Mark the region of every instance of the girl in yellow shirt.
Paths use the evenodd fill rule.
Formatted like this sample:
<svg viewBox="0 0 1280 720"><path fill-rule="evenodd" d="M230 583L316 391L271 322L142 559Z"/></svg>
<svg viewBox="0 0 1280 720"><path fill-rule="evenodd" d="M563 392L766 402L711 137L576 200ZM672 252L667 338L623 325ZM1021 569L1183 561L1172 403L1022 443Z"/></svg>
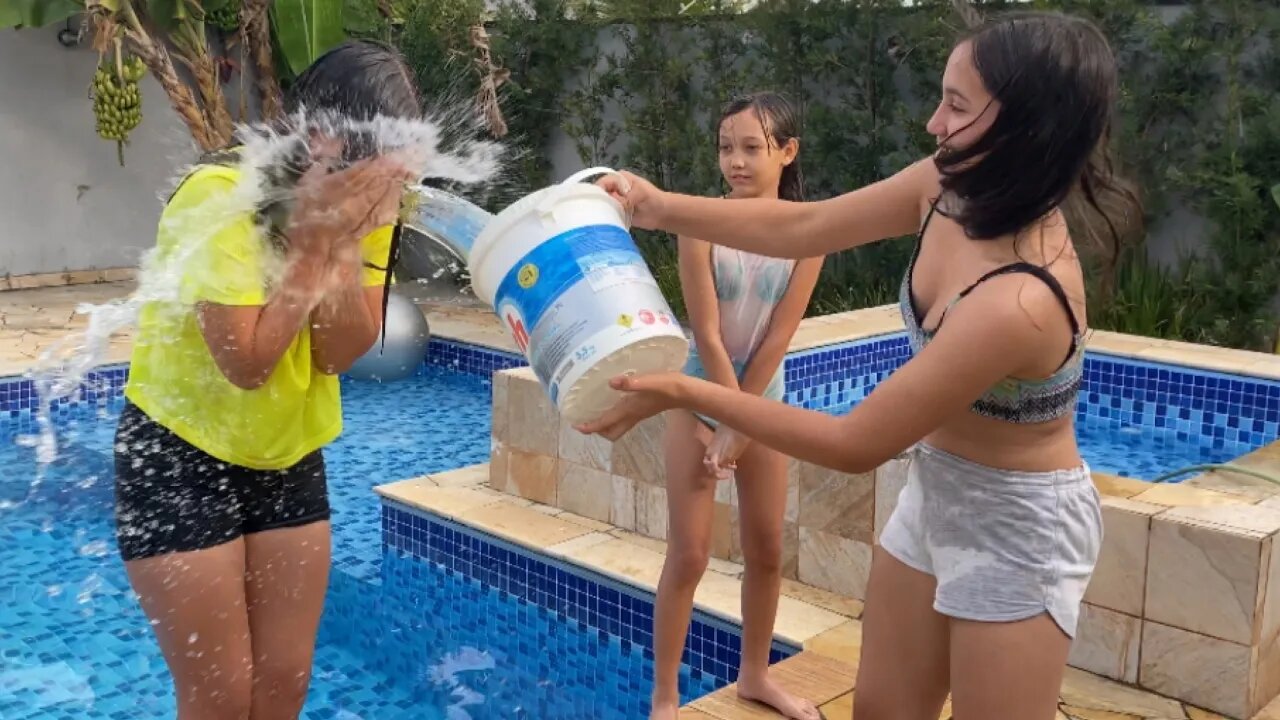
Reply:
<svg viewBox="0 0 1280 720"><path fill-rule="evenodd" d="M193 252L182 264L181 303L152 302L142 310L115 444L117 541L131 582L151 623L175 683L179 720L297 717L305 698L330 566L330 512L322 450L343 428L337 376L368 350L379 335L394 223L407 173L390 158L359 158L360 150L329 143L310 154L311 165L298 180L289 217L271 225L276 241L270 243L255 212L231 220L215 217L242 181L236 168L212 164L199 167L182 182L162 212L157 241L159 254ZM352 42L329 51L296 79L287 98L290 111L332 112L356 119L421 116L420 101L404 61L392 50L376 43ZM338 154L351 164L343 169L329 167Z"/></svg>

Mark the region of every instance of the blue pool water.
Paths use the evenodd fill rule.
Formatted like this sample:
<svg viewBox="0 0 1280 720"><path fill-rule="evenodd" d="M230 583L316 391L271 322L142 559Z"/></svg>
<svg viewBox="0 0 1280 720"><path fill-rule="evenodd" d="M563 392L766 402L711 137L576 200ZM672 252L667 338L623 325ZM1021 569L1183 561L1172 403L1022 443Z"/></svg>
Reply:
<svg viewBox="0 0 1280 720"><path fill-rule="evenodd" d="M473 375L429 367L421 377L385 385L349 382L344 386L346 433L327 453L333 514L333 569L304 718L344 720L395 718L476 718L635 717L651 665L640 650L551 612L424 561L383 554L380 504L371 487L391 481L483 462L489 453L489 384ZM19 504L0 514L0 719L162 718L174 715L170 681L161 656L128 584L114 545L110 457L114 420L122 404L117 398L98 411L85 406L63 416L60 457L33 491L34 452L13 442L18 422L0 418L0 499ZM685 687L692 698L713 689L717 682L698 673ZM550 668L540 658L568 658Z"/></svg>
<svg viewBox="0 0 1280 720"><path fill-rule="evenodd" d="M1136 425L1123 426L1094 415L1077 415L1075 426L1080 453L1093 471L1151 481L1165 473L1196 465L1223 463L1239 458L1258 447L1249 443L1180 432L1171 428L1153 428ZM842 414L852 407L852 403L843 407L831 408L831 413ZM1170 479L1174 482L1184 479L1190 475Z"/></svg>
<svg viewBox="0 0 1280 720"><path fill-rule="evenodd" d="M1082 455L1094 471L1147 480L1191 466L1229 462L1280 437L1280 382L1088 352L1085 360L1083 385L1075 415L1077 438ZM844 414L908 359L910 352L905 335L898 334L795 353L787 358L787 401L798 406Z"/></svg>

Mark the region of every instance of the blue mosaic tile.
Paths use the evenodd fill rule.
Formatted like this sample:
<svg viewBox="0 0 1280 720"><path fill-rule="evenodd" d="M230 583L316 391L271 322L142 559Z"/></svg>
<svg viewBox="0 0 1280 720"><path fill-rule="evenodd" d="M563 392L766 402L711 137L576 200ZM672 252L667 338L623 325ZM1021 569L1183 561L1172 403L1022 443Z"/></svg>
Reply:
<svg viewBox="0 0 1280 720"><path fill-rule="evenodd" d="M491 377L495 372L527 365L525 358L521 355L477 346L445 339L433 339L428 347L426 364L443 367L470 374Z"/></svg>
<svg viewBox="0 0 1280 720"><path fill-rule="evenodd" d="M429 344L426 358L418 373L419 377L431 366L489 379L496 372L527 364L523 356L515 354L440 338L433 338ZM103 366L88 373L85 382L77 392L54 403L52 411L55 422L65 417L73 417L83 414L84 407L103 408L109 400L118 399L122 394L129 375L128 364ZM22 426L21 433L35 432L34 412L38 405L38 399L34 383L26 377L0 377L0 417L6 417Z"/></svg>
<svg viewBox="0 0 1280 720"><path fill-rule="evenodd" d="M384 546L387 550L411 556L477 580L513 597L550 610L566 618L652 653L653 596L592 572L537 555L467 527L387 501L382 512ZM692 620L682 659L689 668L727 685L735 680L741 656L741 632L733 626L699 613ZM799 649L776 642L770 656L770 663L792 656Z"/></svg>
<svg viewBox="0 0 1280 720"><path fill-rule="evenodd" d="M1086 356L1083 383L1075 418L1077 437L1083 456L1093 469L1128 477L1152 479L1187 466L1228 462L1280 437L1280 382L1088 352ZM911 357L906 336L901 333L865 341L789 355L786 363L787 401L794 405L834 413L844 413Z"/></svg>
<svg viewBox="0 0 1280 720"><path fill-rule="evenodd" d="M842 410L866 397L874 388L909 358L910 348L905 335L892 335L852 343L813 349L788 355L784 364L784 375L786 382L786 399L789 404L816 410Z"/></svg>

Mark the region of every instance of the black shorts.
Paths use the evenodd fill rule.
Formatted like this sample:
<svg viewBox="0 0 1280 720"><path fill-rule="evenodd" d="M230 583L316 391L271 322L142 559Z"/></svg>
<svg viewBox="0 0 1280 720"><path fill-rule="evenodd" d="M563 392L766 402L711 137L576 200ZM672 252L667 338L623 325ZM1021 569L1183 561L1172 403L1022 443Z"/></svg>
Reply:
<svg viewBox="0 0 1280 720"><path fill-rule="evenodd" d="M115 505L117 542L124 561L210 548L256 532L299 526L330 519L324 458L319 450L285 470L262 471L225 463L192 446L129 402L121 414L115 437Z"/></svg>

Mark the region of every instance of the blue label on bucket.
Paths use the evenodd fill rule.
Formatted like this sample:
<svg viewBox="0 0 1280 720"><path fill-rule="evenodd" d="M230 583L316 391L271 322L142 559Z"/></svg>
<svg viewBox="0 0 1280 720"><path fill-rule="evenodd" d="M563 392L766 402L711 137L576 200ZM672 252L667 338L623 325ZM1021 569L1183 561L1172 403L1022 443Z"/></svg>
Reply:
<svg viewBox="0 0 1280 720"><path fill-rule="evenodd" d="M543 316L567 288L585 280L594 286L631 279L638 271L647 274L647 268L630 235L625 229L615 225L603 224L582 227L567 231L543 242L514 264L497 289L494 306L500 308L507 304L514 305L528 332L536 327Z"/></svg>

